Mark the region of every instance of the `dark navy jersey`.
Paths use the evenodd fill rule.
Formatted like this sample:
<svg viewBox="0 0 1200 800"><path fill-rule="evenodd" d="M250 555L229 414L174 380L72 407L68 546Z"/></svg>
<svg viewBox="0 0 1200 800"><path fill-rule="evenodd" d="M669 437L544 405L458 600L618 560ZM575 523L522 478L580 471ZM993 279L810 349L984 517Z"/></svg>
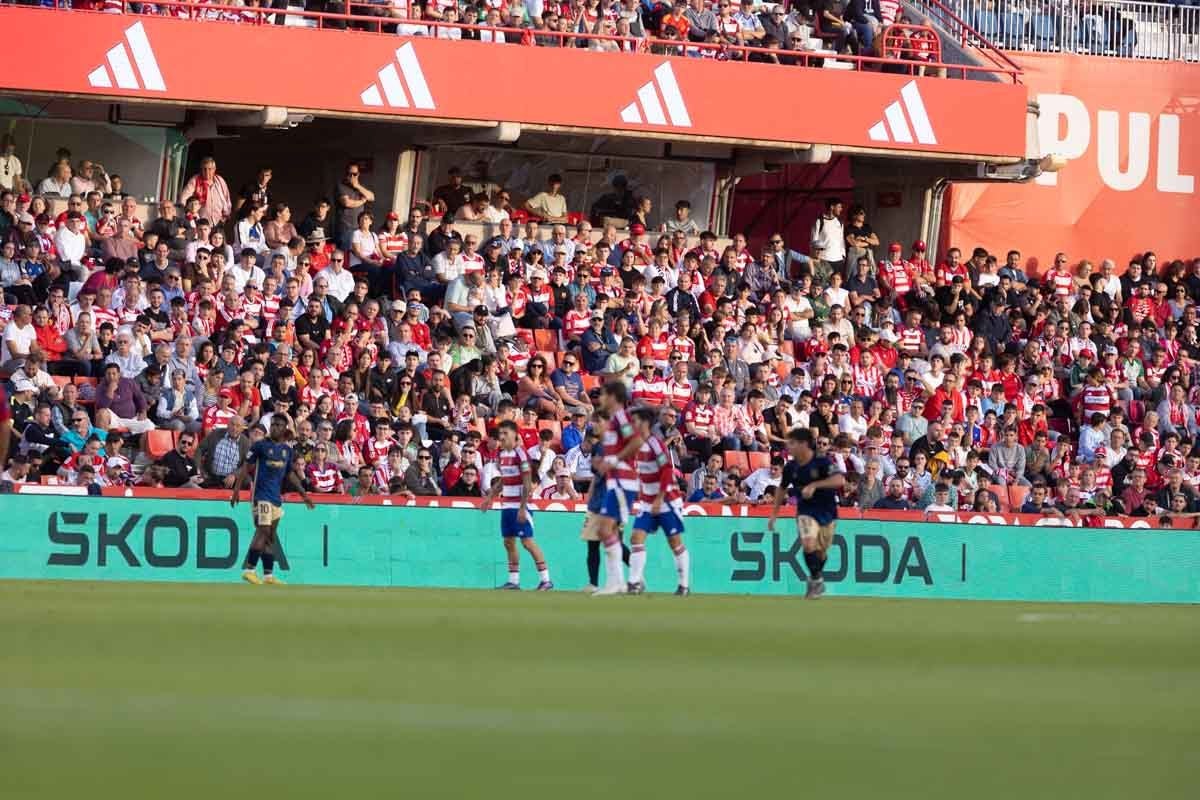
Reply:
<svg viewBox="0 0 1200 800"><path fill-rule="evenodd" d="M828 458L815 455L808 463L801 465L793 460L785 464L781 484L781 488L791 493L797 499L796 516L810 516L820 525L829 524L838 518L838 499L836 490L826 488L815 490L811 499L801 497L800 490L809 484L829 477L839 471Z"/></svg>
<svg viewBox="0 0 1200 800"><path fill-rule="evenodd" d="M294 452L290 444L278 443L264 438L256 443L249 449L246 462L255 466L255 475L253 501L258 502L263 501L278 505L282 505L282 496L289 471L293 468Z"/></svg>

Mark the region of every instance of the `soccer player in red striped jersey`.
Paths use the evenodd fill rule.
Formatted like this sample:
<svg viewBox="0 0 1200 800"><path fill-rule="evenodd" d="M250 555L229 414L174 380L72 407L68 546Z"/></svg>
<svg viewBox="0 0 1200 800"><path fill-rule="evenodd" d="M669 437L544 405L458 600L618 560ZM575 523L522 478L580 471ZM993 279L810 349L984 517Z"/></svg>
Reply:
<svg viewBox="0 0 1200 800"><path fill-rule="evenodd" d="M622 381L610 381L602 388L600 397L601 407L609 422L602 438L603 459L597 463L597 468L606 481L606 490L601 511L603 525L600 535L606 555L606 584L595 595L623 594L627 590L621 558L621 533L636 499L638 487L637 473L633 465L633 458L643 443L626 408L629 400L628 390Z"/></svg>
<svg viewBox="0 0 1200 800"><path fill-rule="evenodd" d="M499 589L520 590L519 552L515 543L518 539L534 561L538 574L538 591L547 591L553 589L543 552L534 539L532 516L528 503L532 490L532 465L519 436L516 423L505 419L497 427L499 437L498 474L481 506L481 511L486 512L499 495L501 514L501 531L508 561L508 580Z"/></svg>
<svg viewBox="0 0 1200 800"><path fill-rule="evenodd" d="M675 595L686 596L690 594L690 556L683 543L682 500L674 475L674 469L663 439L652 431L656 416L654 409L640 408L632 412L635 429L643 443L635 455L635 468L637 473L639 490L636 508L637 513L630 543L630 567L628 593L641 594L645 591L644 574L647 557L645 547L646 536L661 528L674 555L678 579Z"/></svg>

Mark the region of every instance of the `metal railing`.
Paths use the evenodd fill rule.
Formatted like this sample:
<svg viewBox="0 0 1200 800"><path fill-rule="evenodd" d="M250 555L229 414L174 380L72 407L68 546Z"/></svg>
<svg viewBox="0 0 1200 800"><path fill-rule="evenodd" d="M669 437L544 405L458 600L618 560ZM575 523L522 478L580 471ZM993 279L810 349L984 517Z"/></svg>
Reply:
<svg viewBox="0 0 1200 800"><path fill-rule="evenodd" d="M746 45L557 30L443 22L414 15L410 17L384 15L388 8L344 0L342 12L317 12L298 9L277 10L260 5L239 6L189 0L162 0L152 3L108 0L106 12L165 16L199 22L234 23L346 30L387 35L420 36L447 39L471 39L510 44L567 48L586 48L620 52L648 52L664 55L722 60L776 63L786 66L819 67L965 78L972 74L988 73L1019 83L1020 69L1013 62L984 65L947 64L941 61L940 41L932 27L916 25L891 26L887 57L839 54L825 50L769 48ZM45 8L49 11L69 11L73 13L99 13L99 9L90 11ZM361 13L358 9L384 9L379 13ZM902 43L906 34L913 44ZM810 38L808 47L816 46Z"/></svg>
<svg viewBox="0 0 1200 800"><path fill-rule="evenodd" d="M1181 0L1175 3L1135 2L1128 0L944 0L983 37L1005 50L1034 52L1061 52L1149 60L1200 61L1200 0ZM924 8L930 0L916 0L915 5Z"/></svg>
<svg viewBox="0 0 1200 800"><path fill-rule="evenodd" d="M954 8L940 0L909 0L910 4L924 14L930 22L940 28L943 33L964 48L971 48L986 61L1000 68L1019 70L1018 66L1005 54L993 38L981 32L969 21L963 18ZM956 3L957 0L947 0Z"/></svg>

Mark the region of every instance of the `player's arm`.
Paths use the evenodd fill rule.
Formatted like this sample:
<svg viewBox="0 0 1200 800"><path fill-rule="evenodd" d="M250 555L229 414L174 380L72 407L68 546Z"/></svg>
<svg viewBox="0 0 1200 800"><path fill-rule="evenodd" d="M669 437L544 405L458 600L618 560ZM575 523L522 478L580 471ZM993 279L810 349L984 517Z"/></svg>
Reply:
<svg viewBox="0 0 1200 800"><path fill-rule="evenodd" d="M245 484L249 481L249 477L251 468L251 464L248 460L238 471L234 482L230 501L231 507L236 506L239 500L241 491Z"/></svg>
<svg viewBox="0 0 1200 800"><path fill-rule="evenodd" d="M501 484L501 479L498 474L493 480L488 491L484 496L481 506L481 511L486 512L491 506L500 490Z"/></svg>
<svg viewBox="0 0 1200 800"><path fill-rule="evenodd" d="M768 531L774 531L775 523L780 509L787 497L788 493L788 482L785 476L781 481L779 485L775 488L774 497L768 523Z"/></svg>
<svg viewBox="0 0 1200 800"><path fill-rule="evenodd" d="M529 498L532 493L532 469L528 467L528 462L524 462L521 490L520 503L517 515L518 522L525 522L528 518L528 504Z"/></svg>
<svg viewBox="0 0 1200 800"><path fill-rule="evenodd" d="M307 493L304 487L304 482L298 470L298 463L289 469L285 479L285 485L290 482L295 488L308 508L312 509L316 506Z"/></svg>

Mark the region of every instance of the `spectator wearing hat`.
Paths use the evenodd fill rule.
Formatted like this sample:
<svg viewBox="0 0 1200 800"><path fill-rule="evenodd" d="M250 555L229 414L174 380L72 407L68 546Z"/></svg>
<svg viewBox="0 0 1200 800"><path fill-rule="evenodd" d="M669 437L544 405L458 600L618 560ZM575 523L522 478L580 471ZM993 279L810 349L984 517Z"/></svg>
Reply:
<svg viewBox="0 0 1200 800"><path fill-rule="evenodd" d="M425 252L436 264L439 256L443 255L449 248L451 241L457 242L461 248L463 236L453 228L454 219L451 214L442 215L439 225L427 236Z"/></svg>

